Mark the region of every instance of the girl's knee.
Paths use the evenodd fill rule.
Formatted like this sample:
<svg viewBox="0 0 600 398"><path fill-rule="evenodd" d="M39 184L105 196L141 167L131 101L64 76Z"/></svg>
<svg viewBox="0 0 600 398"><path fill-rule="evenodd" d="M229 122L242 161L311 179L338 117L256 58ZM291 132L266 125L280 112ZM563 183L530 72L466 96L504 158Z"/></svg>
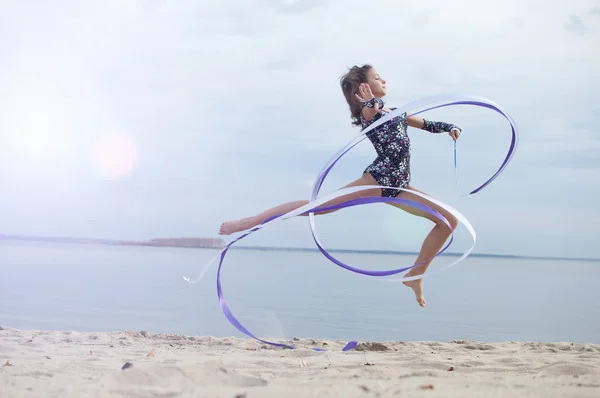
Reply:
<svg viewBox="0 0 600 398"><path fill-rule="evenodd" d="M451 227L451 231L455 231L458 226L459 222L457 218L455 216L451 215L450 214L447 218L448 221Z"/></svg>
<svg viewBox="0 0 600 398"><path fill-rule="evenodd" d="M455 231L458 226L459 222L457 218L454 216L450 214L444 214L444 216L448 222L449 223L445 223L444 221L438 219L436 223L441 226L448 228L448 225L450 225L451 231Z"/></svg>

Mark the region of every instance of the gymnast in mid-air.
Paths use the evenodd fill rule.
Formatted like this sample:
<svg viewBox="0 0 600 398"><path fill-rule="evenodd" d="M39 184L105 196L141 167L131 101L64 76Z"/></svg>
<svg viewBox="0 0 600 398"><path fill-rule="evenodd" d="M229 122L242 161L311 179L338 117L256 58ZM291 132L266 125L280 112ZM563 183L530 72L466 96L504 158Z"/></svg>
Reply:
<svg viewBox="0 0 600 398"><path fill-rule="evenodd" d="M458 226L458 220L446 210L424 198L403 189L425 193L411 186L410 159L410 140L407 133L408 126L434 133L447 133L455 142L461 134L461 129L454 125L443 122L435 122L404 113L389 120L372 130L368 136L377 154L375 160L367 167L359 178L344 187L365 186L381 186L382 188L366 189L336 198L322 205L323 207L342 203L352 199L369 196L396 197L421 203L442 214L448 221L453 230ZM353 125L360 126L363 130L395 108L386 108L382 99L386 94L386 82L370 64L351 68L340 80L342 91L349 106ZM389 203L412 214L429 219L435 224L425 239L415 263L423 263L409 270L404 276L407 277L423 275L436 255L450 236L452 232L444 222L430 214L402 204ZM224 222L220 228L219 234L226 235L250 229L262 223L270 217L290 212L307 204L309 200L298 200L279 205L252 216L237 220ZM423 292L423 279L418 279L402 282L413 290L417 301L422 308L426 304ZM337 210L314 211L314 214L326 214Z"/></svg>

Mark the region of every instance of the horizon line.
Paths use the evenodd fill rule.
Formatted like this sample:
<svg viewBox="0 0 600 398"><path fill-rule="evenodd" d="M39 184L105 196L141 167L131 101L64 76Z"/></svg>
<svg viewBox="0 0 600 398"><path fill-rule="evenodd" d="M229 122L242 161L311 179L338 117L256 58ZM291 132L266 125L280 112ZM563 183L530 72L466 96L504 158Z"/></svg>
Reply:
<svg viewBox="0 0 600 398"><path fill-rule="evenodd" d="M467 257L506 258L519 259L552 260L590 261L599 262L600 258L568 257L538 256L502 254L490 253L472 253ZM318 248L287 247L283 246L232 246L229 250L241 249L242 250L288 251L302 251L321 252ZM370 250L366 249L328 249L327 252L350 253L379 254L402 255L418 255L418 252L413 252L377 249ZM463 255L463 253L443 253L438 256L449 256L458 257Z"/></svg>
<svg viewBox="0 0 600 398"><path fill-rule="evenodd" d="M53 241L58 241L63 240L67 243L70 241L88 241L87 243L103 244L125 242L128 240L116 239L90 238L61 236L57 237L34 235L14 234L0 233L0 240L11 238L19 240L23 238L34 239L41 239ZM599 262L600 258L570 257L549 256L527 255L499 254L495 253L477 253L473 252L467 257L492 258L508 258L517 259L578 261ZM231 246L229 250L254 250L320 252L319 248L301 247L277 246L241 246ZM398 255L418 255L418 252L377 249L329 249L328 252L347 253L379 254ZM221 247L177 246L157 246L158 247L185 248L220 250L227 246ZM439 255L457 257L463 255L463 253L446 252ZM141 240L138 242L149 242L155 239L181 239L183 238L153 238L146 240ZM219 239L223 240L223 238L210 238L204 237L199 239Z"/></svg>

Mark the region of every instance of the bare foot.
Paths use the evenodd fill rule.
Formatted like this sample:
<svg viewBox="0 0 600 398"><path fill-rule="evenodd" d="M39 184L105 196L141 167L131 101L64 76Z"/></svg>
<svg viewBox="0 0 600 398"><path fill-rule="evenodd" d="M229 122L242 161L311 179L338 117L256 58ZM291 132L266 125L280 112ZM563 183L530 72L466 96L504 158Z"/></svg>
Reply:
<svg viewBox="0 0 600 398"><path fill-rule="evenodd" d="M220 235L228 235L251 228L253 226L250 218L243 219L232 221L224 222L221 226L219 232Z"/></svg>
<svg viewBox="0 0 600 398"><path fill-rule="evenodd" d="M425 299L423 295L423 278L415 280L407 281L403 282L403 284L413 289L417 301L421 307L425 307L426 305ZM411 275L407 274L405 276L413 276L415 275Z"/></svg>

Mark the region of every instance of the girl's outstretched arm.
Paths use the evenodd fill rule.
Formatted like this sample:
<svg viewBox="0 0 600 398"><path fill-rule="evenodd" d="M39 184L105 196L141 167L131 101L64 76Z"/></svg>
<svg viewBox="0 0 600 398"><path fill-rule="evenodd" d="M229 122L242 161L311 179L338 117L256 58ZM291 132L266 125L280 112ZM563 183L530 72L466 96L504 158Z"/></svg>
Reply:
<svg viewBox="0 0 600 398"><path fill-rule="evenodd" d="M455 140L460 136L461 129L455 125L450 123L435 121L430 121L417 116L407 116L407 124L412 127L428 131L432 133L437 133L448 132L451 137Z"/></svg>

